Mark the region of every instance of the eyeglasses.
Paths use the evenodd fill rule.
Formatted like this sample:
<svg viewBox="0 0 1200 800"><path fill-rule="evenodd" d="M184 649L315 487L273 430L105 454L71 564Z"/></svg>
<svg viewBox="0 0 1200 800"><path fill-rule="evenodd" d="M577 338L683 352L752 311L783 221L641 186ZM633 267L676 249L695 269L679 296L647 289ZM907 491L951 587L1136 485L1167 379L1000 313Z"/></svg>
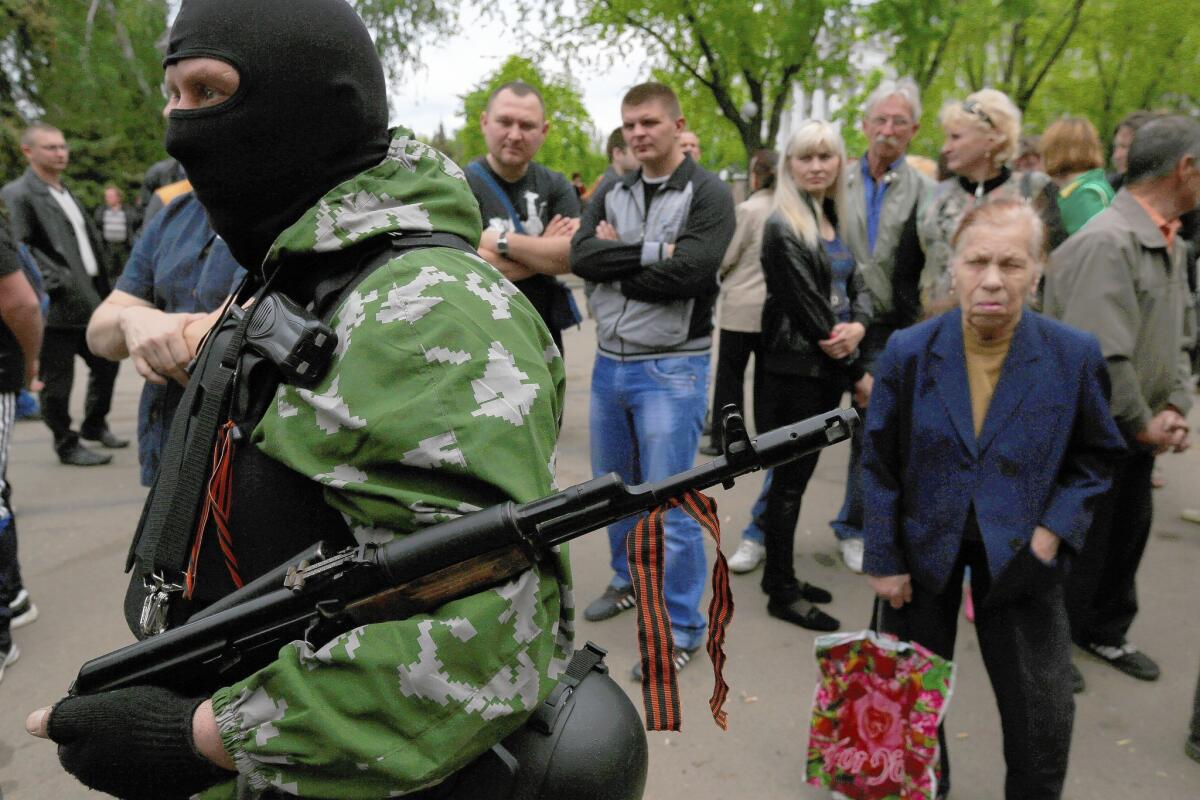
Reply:
<svg viewBox="0 0 1200 800"><path fill-rule="evenodd" d="M996 125L992 119L977 100L964 100L961 106L965 112L974 116L982 121L991 128L995 129Z"/></svg>
<svg viewBox="0 0 1200 800"><path fill-rule="evenodd" d="M881 127L890 121L893 127L899 129L909 128L912 124L911 118L901 116L892 116L890 117L882 115L870 117L870 121L874 126Z"/></svg>

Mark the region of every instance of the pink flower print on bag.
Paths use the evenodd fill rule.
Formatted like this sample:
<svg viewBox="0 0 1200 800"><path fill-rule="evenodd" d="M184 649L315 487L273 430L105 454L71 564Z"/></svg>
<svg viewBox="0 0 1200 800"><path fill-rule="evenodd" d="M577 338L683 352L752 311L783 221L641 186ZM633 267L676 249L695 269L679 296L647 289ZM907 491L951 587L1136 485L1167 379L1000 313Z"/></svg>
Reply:
<svg viewBox="0 0 1200 800"><path fill-rule="evenodd" d="M944 717L953 684L954 666L919 645L865 631L857 633L828 635L816 639L816 654L821 674L814 698L808 757L807 783L832 790L835 795L853 800L933 800L937 792L939 751L936 729Z"/></svg>

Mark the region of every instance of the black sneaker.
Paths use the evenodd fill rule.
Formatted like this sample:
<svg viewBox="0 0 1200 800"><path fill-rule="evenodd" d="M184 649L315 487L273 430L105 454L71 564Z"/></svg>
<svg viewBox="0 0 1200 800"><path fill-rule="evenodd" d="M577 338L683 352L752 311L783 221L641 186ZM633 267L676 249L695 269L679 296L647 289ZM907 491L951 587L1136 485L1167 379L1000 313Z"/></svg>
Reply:
<svg viewBox="0 0 1200 800"><path fill-rule="evenodd" d="M9 603L9 607L11 615L10 628L15 629L34 622L38 617L39 613L37 607L32 602L26 589L21 589L15 599Z"/></svg>
<svg viewBox="0 0 1200 800"><path fill-rule="evenodd" d="M1084 692L1086 688L1086 682L1079 668L1072 662L1071 667L1072 691L1075 695Z"/></svg>
<svg viewBox="0 0 1200 800"><path fill-rule="evenodd" d="M58 451L59 461L64 465L83 466L91 466L104 465L110 463L112 459L111 455L98 453L80 444L76 444Z"/></svg>
<svg viewBox="0 0 1200 800"><path fill-rule="evenodd" d="M1156 681L1160 675L1159 667L1151 658L1137 650L1133 645L1126 643L1120 646L1111 646L1092 643L1084 644L1085 650L1109 665L1134 678L1145 681Z"/></svg>
<svg viewBox="0 0 1200 800"><path fill-rule="evenodd" d="M683 670L690 662L693 656L700 650L700 646L690 649L685 649L677 647L673 647L673 652L672 659L677 674ZM634 681L641 682L643 678L642 667L640 660L632 667L631 676Z"/></svg>
<svg viewBox="0 0 1200 800"><path fill-rule="evenodd" d="M601 597L589 604L584 612L584 618L589 621L602 621L613 617L626 610L631 609L637 604L632 587L619 588L608 586Z"/></svg>

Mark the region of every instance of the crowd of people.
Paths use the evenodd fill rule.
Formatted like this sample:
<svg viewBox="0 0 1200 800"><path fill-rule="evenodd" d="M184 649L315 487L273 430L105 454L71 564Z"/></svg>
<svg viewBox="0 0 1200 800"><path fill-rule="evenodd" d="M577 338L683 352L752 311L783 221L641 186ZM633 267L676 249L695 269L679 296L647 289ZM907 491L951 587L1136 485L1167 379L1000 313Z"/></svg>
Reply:
<svg viewBox="0 0 1200 800"><path fill-rule="evenodd" d="M673 89L655 81L630 88L606 147L609 169L589 186L535 161L551 129L543 96L520 80L496 88L479 120L487 151L462 169L400 128L389 131L381 68L362 24L345 4L271 2L267 22L228 0L186 0L167 47L168 160L152 166L136 206L112 186L90 214L70 191L67 135L43 121L28 126L20 145L30 167L0 191L7 219L0 232L0 673L19 656L10 631L38 617L20 577L10 486L2 478L21 391L37 391L58 459L66 466L104 466L112 457L96 449L127 446L106 424L119 362L128 358L146 383L137 417L141 482L150 487L171 457L175 414L193 414L193 383L207 371L225 307L280 286L327 317L339 338L332 372L316 390L275 383L230 408L226 444L248 437L234 480L283 487L276 498L203 506L235 534L205 538L205 521L181 570L188 587L171 612L178 621L300 549L307 530L351 542L382 541L505 499L530 500L550 492L564 384L562 332L584 318L562 275L581 277L596 338L588 418L591 470L640 484L689 469L711 419L710 448L721 450L720 409L743 401L751 361L753 423L762 431L835 408L847 397L865 421L853 439L842 507L830 525L846 567L865 575L878 600L872 625L953 658L961 605L975 625L1001 716L1009 800L1061 797L1081 672L1072 664L1072 644L1137 680L1157 680L1159 666L1126 638L1137 611L1137 574L1151 529L1155 458L1187 449L1196 335L1196 245L1200 238L1200 122L1181 116L1139 110L1116 127L1109 175L1099 134L1087 119L1064 117L1030 137L1011 98L986 88L942 107L940 164L907 152L923 116L915 82L884 80L861 108L867 152L850 156L837 125L817 119L795 124L779 151L762 150L749 159L746 200L700 164L701 146ZM404 619L369 627L316 653L302 648L209 698L71 698L30 717L31 732L58 740L63 764L87 784L120 794L173 783L195 792L241 773L254 789L289 785L317 795L336 784L343 798L415 791L452 773L510 730L549 692L571 652L569 567L551 559L509 585L444 606L426 624ZM814 631L838 630L830 592L797 575L793 538L817 454L770 470L729 566L738 573L759 570L769 616ZM707 565L700 524L677 508L665 514L663 588L675 669L682 671L705 645ZM187 722L187 735L129 771L98 765L94 740L129 741L95 710L101 702ZM600 622L637 607L626 546L636 518L609 527L612 579L582 614ZM339 732L337 721L362 714L355 698L400 669L403 691L376 704L373 727ZM133 596L168 591L157 553L138 547ZM90 369L83 419L76 430L68 406L77 355ZM263 24L292 46L289 58L268 59L253 43ZM288 132L265 152L227 159L227 142L262 141L264 131ZM236 529L254 523L268 531L257 545L239 540ZM1200 688L1188 753L1200 761ZM432 236L419 260L395 242ZM949 794L950 760L943 735L940 796ZM306 14L323 20L324 40L303 30Z"/></svg>

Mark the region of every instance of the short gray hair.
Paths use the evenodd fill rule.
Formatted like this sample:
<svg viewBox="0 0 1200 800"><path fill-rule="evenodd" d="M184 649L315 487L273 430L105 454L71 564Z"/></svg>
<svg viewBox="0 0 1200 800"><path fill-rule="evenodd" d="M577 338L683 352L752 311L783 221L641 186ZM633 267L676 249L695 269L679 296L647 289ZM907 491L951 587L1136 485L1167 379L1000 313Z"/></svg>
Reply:
<svg viewBox="0 0 1200 800"><path fill-rule="evenodd" d="M57 127L41 121L36 121L29 124L22 133L20 140L20 144L24 146L32 146L34 142L36 135L40 133L55 133L62 134L62 131Z"/></svg>
<svg viewBox="0 0 1200 800"><path fill-rule="evenodd" d="M869 95L864 105L864 116L869 117L874 107L883 101L893 96L900 96L910 107L914 124L919 123L922 115L922 108L919 87L913 79L905 77L896 80L886 79Z"/></svg>
<svg viewBox="0 0 1200 800"><path fill-rule="evenodd" d="M1200 122L1180 114L1160 117L1148 122L1136 131L1128 152L1125 182L1129 185L1166 176L1172 172L1180 160L1189 154L1200 162Z"/></svg>

